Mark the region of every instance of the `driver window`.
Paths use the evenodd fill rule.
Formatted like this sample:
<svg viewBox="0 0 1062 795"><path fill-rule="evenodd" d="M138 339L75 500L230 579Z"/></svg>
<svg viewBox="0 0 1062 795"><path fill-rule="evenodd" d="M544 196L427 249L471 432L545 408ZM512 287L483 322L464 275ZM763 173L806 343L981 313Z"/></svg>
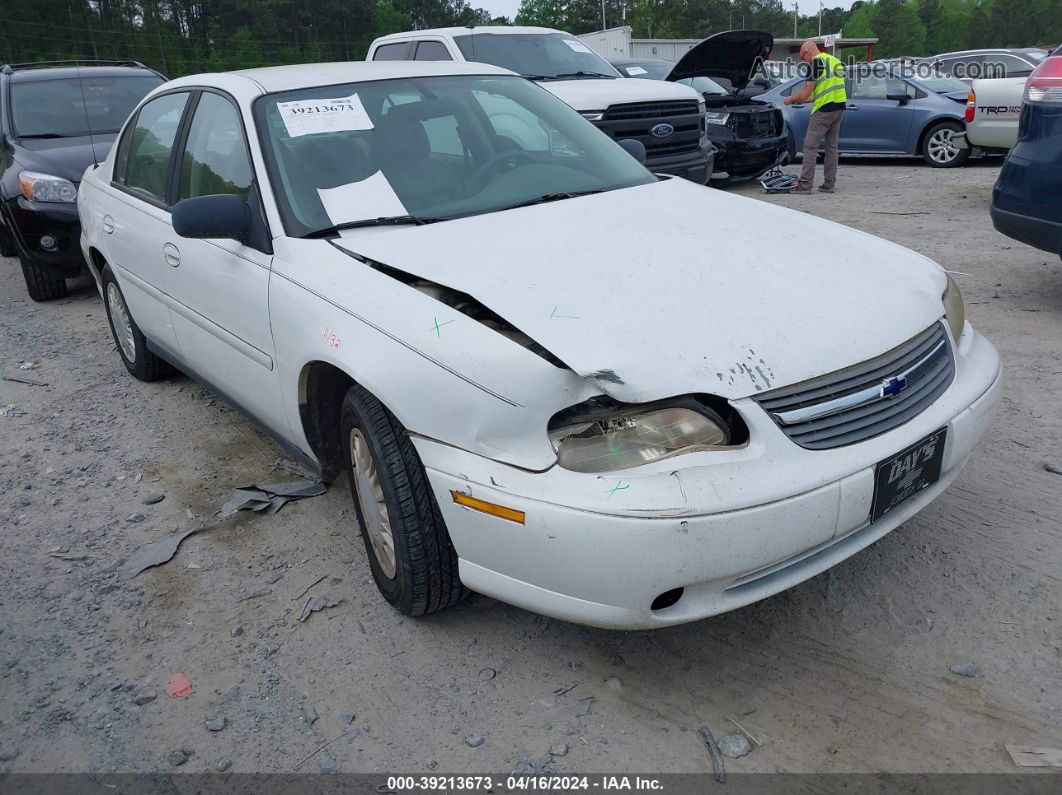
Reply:
<svg viewBox="0 0 1062 795"><path fill-rule="evenodd" d="M252 178L242 127L235 107L224 98L214 93L204 92L201 96L190 127L181 166L179 199L218 194L232 194L247 198Z"/></svg>

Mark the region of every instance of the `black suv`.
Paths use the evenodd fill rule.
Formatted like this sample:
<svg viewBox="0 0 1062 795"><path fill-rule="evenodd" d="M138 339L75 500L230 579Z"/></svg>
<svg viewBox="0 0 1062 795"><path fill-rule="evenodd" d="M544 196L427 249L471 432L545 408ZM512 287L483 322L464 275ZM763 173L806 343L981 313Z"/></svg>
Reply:
<svg viewBox="0 0 1062 795"><path fill-rule="evenodd" d="M85 169L104 160L120 128L143 96L166 80L163 76L137 62L85 61L3 65L0 69L0 255L19 257L30 297L37 302L65 296L67 288L65 279L78 275L83 263L80 241L80 225L76 203L78 186Z"/></svg>

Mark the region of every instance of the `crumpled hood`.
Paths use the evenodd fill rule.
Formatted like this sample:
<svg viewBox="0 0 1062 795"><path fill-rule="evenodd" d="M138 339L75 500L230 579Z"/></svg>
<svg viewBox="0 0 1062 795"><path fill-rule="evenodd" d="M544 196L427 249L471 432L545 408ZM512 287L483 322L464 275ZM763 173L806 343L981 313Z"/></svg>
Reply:
<svg viewBox="0 0 1062 795"><path fill-rule="evenodd" d="M25 169L60 176L78 184L88 167L105 160L116 137L115 133L106 133L74 137L50 139L19 139L14 158Z"/></svg>
<svg viewBox="0 0 1062 795"><path fill-rule="evenodd" d="M349 251L469 294L534 339L579 374L596 379L604 392L622 401L637 402L696 392L712 393L735 399L821 375L875 357L915 335L941 317L945 273L921 255L870 235L802 213L674 179L638 187L418 227L350 229L336 244Z"/></svg>
<svg viewBox="0 0 1062 795"><path fill-rule="evenodd" d="M702 100L701 95L690 87L671 84L662 81L618 79L582 79L555 81L542 81L538 84L578 111L602 111L612 105L628 103L677 100Z"/></svg>

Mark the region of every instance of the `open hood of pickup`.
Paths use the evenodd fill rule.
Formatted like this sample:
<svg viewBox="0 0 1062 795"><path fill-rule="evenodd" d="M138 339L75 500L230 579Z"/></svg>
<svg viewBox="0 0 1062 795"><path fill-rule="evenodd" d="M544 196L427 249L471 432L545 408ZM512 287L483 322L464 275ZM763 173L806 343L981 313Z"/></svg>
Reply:
<svg viewBox="0 0 1062 795"><path fill-rule="evenodd" d="M677 63L666 79L672 81L695 77L725 78L736 91L740 91L747 85L751 78L758 59L768 59L774 42L773 36L765 31L749 30L739 30L718 33L703 40L688 51Z"/></svg>

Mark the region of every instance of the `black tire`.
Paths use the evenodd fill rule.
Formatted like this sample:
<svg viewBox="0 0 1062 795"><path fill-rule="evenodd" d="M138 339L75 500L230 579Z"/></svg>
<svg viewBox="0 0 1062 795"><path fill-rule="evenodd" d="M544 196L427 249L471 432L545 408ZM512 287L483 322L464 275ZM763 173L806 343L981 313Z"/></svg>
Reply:
<svg viewBox="0 0 1062 795"><path fill-rule="evenodd" d="M796 145L794 136L792 130L789 130L787 137L787 147L788 163L792 164L796 162Z"/></svg>
<svg viewBox="0 0 1062 795"><path fill-rule="evenodd" d="M468 594L459 578L458 559L419 457L405 430L396 418L370 393L357 384L348 389L341 408L340 439L353 503L375 583L386 600L405 615L421 616L455 604ZM388 517L393 541L395 571L391 578L385 573L370 540L368 527L356 490L352 448L352 433L355 429L360 433L374 464Z"/></svg>
<svg viewBox="0 0 1062 795"><path fill-rule="evenodd" d="M17 252L16 244L13 236L10 230L0 222L0 256L9 257L16 256Z"/></svg>
<svg viewBox="0 0 1062 795"><path fill-rule="evenodd" d="M19 251L18 253L29 297L36 302L43 302L66 297L68 293L66 281L63 277L57 277L43 269L23 252Z"/></svg>
<svg viewBox="0 0 1062 795"><path fill-rule="evenodd" d="M950 137L948 133L960 132L965 128L957 122L949 121L944 121L933 125L924 133L922 143L922 155L927 164L935 168L953 168L965 165L971 154L971 149L941 149L938 137Z"/></svg>
<svg viewBox="0 0 1062 795"><path fill-rule="evenodd" d="M172 372L172 367L166 362L148 349L146 339L130 313L121 289L109 267L105 267L102 273L104 300L108 321L116 348L128 372L139 380L149 382L157 380ZM128 353L119 336L119 327L125 325L121 318L116 319L112 313L112 296L116 292L115 300L119 300L128 318L130 339L126 341L131 343L132 358Z"/></svg>

